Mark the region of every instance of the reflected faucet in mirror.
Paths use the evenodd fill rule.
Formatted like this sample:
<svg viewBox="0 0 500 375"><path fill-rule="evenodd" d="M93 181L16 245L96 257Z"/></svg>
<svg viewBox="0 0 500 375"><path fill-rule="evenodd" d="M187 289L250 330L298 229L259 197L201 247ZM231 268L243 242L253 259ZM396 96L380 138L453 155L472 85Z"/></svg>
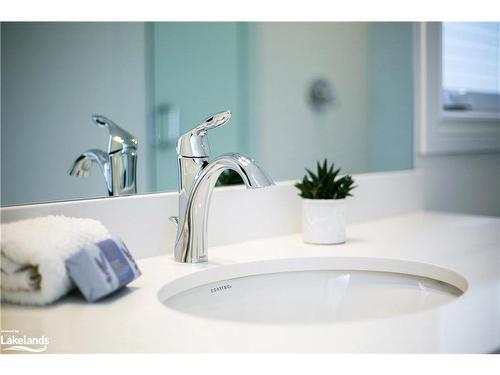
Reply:
<svg viewBox="0 0 500 375"><path fill-rule="evenodd" d="M261 167L252 159L237 153L224 154L209 162L210 151L207 136L208 131L217 127L227 124L231 116L230 110L215 114L190 131L180 137L177 144L177 148L179 187L179 216L169 218L177 224L177 237L175 247L175 261L185 263L207 262L207 223L210 200L215 185L221 173L226 170L231 169L240 175L247 188L259 188L274 185L273 181Z"/></svg>
<svg viewBox="0 0 500 375"><path fill-rule="evenodd" d="M137 152L138 143L135 137L104 116L100 115L93 115L92 120L95 125L108 130L109 136L108 152L96 149L91 149L84 152L76 158L69 172L70 176L83 177L89 176L94 162L98 165L103 173L109 196L115 196L136 194L137 190L136 182Z"/></svg>

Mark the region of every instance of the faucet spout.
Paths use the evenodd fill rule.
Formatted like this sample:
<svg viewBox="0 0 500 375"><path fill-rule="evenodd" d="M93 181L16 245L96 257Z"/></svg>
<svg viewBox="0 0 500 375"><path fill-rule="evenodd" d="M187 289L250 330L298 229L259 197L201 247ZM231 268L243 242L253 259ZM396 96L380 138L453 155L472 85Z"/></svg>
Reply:
<svg viewBox="0 0 500 375"><path fill-rule="evenodd" d="M204 180L210 180L209 185L213 188L218 178L222 172L228 169L233 170L239 174L247 188L260 188L274 185L274 182L270 176L252 159L237 153L227 153L216 158L205 167L197 176L197 182L194 186L200 185L205 183Z"/></svg>
<svg viewBox="0 0 500 375"><path fill-rule="evenodd" d="M207 261L207 233L208 211L212 193L218 178L224 170L231 169L239 174L247 188L260 188L274 185L273 180L255 161L243 155L236 153L223 155L204 165L194 178L189 194L180 194L179 199L180 212L179 213L177 238L175 248L175 261L195 263Z"/></svg>
<svg viewBox="0 0 500 375"><path fill-rule="evenodd" d="M99 166L103 173L106 181L108 192L112 192L111 182L111 167L110 156L102 150L95 149L91 149L84 152L75 159L72 166L69 171L70 176L83 177L89 177L92 166L95 162Z"/></svg>

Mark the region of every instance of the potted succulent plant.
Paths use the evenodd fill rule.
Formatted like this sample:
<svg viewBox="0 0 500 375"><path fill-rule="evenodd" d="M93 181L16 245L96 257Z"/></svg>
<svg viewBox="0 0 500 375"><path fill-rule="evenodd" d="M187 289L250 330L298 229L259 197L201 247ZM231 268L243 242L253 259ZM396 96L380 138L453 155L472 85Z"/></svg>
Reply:
<svg viewBox="0 0 500 375"><path fill-rule="evenodd" d="M329 167L326 158L322 165L317 161L317 173L315 174L306 168L307 173L301 181L294 186L301 192L299 194L302 198L302 217L303 237L305 242L316 244L333 244L344 243L346 239L345 218L345 202L347 197L351 196L351 191L355 188L354 181L350 175L339 177L340 168L335 171L333 162Z"/></svg>

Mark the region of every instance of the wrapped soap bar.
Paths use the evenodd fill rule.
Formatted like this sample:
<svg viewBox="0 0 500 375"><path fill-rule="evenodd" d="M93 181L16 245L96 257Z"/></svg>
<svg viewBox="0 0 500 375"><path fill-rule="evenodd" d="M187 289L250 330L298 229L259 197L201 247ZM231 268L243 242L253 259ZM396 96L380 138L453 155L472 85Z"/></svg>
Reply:
<svg viewBox="0 0 500 375"><path fill-rule="evenodd" d="M123 241L118 238L111 238L83 248L66 260L66 267L70 277L79 289L87 301L92 302L97 300L109 294L126 285L141 275L140 271L132 256Z"/></svg>

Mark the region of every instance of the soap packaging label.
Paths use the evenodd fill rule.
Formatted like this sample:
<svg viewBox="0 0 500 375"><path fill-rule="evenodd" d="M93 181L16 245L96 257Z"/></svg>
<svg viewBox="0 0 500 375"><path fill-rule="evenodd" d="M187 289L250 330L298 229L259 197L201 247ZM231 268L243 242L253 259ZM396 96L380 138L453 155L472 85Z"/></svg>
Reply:
<svg viewBox="0 0 500 375"><path fill-rule="evenodd" d="M126 285L141 275L141 273L136 263L125 244L121 239L115 237L91 245L81 249L75 254L66 260L66 267L70 277L79 289L87 301L93 302L113 292Z"/></svg>

